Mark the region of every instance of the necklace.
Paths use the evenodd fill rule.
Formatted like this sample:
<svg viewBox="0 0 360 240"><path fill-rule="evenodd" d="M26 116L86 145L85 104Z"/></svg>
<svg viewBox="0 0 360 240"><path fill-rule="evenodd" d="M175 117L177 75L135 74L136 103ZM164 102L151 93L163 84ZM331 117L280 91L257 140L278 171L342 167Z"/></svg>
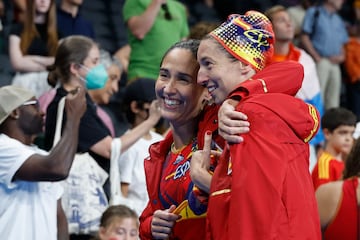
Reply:
<svg viewBox="0 0 360 240"><path fill-rule="evenodd" d="M192 139L192 141L179 149L176 149L176 148L173 142L171 146L170 156L171 154L173 159L171 162L175 165L179 164L181 162L185 159L187 159L191 157L192 153L198 149L196 136L195 138Z"/></svg>
<svg viewBox="0 0 360 240"><path fill-rule="evenodd" d="M179 149L178 150L175 146L175 145L174 141L171 145L171 152L174 154L179 154L183 149L184 151L184 147L185 148L189 145L185 145L183 146Z"/></svg>

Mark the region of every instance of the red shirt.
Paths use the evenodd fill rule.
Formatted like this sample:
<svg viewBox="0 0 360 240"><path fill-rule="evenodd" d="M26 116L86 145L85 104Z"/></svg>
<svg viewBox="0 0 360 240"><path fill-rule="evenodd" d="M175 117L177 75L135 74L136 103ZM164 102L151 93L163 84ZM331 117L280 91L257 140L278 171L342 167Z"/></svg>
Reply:
<svg viewBox="0 0 360 240"><path fill-rule="evenodd" d="M338 205L338 210L336 215L326 228L323 235L325 240L337 240L341 239L348 240L358 240L358 211L356 191L358 184L358 179L359 178L355 177L350 179L345 180L343 184L341 200Z"/></svg>
<svg viewBox="0 0 360 240"><path fill-rule="evenodd" d="M336 159L330 154L326 152L323 152L320 156L312 172L312 177L314 188L315 192L316 191L318 187L322 184L329 182L338 180L342 178L343 171L344 169L344 162L340 160Z"/></svg>
<svg viewBox="0 0 360 240"><path fill-rule="evenodd" d="M149 201L147 206L140 217L140 237L142 240L147 239L152 239L151 228L151 223L154 212L159 209L167 209L173 204L177 207L181 205L188 214L180 219L174 226L171 235L169 239L191 240L196 239L205 239L207 203L198 205L194 204L197 197L194 190L194 185L191 180L189 170L192 153L197 148L197 144L201 149L203 146L203 136L207 130L213 131L213 138L216 143L222 147L224 146L224 140L217 135L217 118L218 106L210 106L204 109L203 115L200 118L197 136L197 140L193 142L182 150L180 154L172 154L170 150L173 139L171 131L162 142L152 144L149 150L150 156L144 161L147 186L149 197Z"/></svg>

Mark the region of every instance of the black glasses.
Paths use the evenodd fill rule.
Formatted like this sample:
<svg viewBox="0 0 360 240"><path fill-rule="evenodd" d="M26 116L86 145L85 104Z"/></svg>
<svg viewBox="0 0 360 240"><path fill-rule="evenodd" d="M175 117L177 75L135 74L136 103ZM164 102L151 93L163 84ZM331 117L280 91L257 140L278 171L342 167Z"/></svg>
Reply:
<svg viewBox="0 0 360 240"><path fill-rule="evenodd" d="M166 20L172 20L172 16L170 12L167 4L162 4L161 7L164 11L165 15L164 15Z"/></svg>

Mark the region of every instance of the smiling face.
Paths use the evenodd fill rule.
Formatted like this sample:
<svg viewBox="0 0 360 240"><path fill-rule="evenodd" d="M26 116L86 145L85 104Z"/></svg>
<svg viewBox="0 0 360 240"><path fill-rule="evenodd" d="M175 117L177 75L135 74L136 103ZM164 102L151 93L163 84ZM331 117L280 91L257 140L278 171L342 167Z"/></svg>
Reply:
<svg viewBox="0 0 360 240"><path fill-rule="evenodd" d="M230 58L226 53L216 41L212 39L206 39L201 41L198 51L198 56L197 56L200 67L198 74L198 84L206 87L214 100L216 104L221 104L232 90L236 87L235 86L246 80L248 75L245 78L244 72L244 68L243 64L239 61L235 59Z"/></svg>
<svg viewBox="0 0 360 240"><path fill-rule="evenodd" d="M207 92L205 88L197 84L197 80L198 64L194 56L190 50L182 48L174 48L164 57L160 69L159 76L156 82L155 88L156 94L160 104L162 117L168 120L173 125L183 124L195 118L198 114L203 104Z"/></svg>

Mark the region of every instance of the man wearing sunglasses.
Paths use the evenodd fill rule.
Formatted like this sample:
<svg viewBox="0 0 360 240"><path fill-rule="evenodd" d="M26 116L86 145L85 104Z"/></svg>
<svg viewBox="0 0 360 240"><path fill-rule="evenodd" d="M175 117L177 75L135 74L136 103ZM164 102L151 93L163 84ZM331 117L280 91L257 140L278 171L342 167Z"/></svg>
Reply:
<svg viewBox="0 0 360 240"><path fill-rule="evenodd" d="M0 235L2 239L37 240L68 239L68 235L66 218L62 209L60 200L63 190L58 181L64 180L68 175L76 150L78 138L78 127L80 120L86 108L84 89L80 88L67 96L65 107L67 121L63 129L62 138L49 154L32 144L34 138L42 131L44 122L43 118L44 114L40 109L38 102L31 91L13 86L5 86L0 89L0 205Z"/></svg>

